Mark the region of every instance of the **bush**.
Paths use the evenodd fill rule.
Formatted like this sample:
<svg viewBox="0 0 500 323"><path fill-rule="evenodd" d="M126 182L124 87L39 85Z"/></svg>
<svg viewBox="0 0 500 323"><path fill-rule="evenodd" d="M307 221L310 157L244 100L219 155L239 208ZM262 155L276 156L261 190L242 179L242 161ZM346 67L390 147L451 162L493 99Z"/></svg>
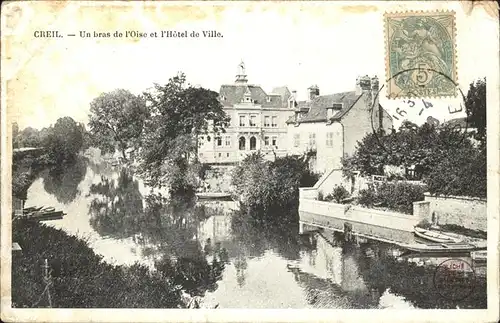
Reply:
<svg viewBox="0 0 500 323"><path fill-rule="evenodd" d="M469 147L454 151L431 171L425 181L429 188L430 193L440 195L446 195L465 196L485 198L487 194L487 163L486 150L482 150Z"/></svg>
<svg viewBox="0 0 500 323"><path fill-rule="evenodd" d="M305 157L288 156L281 158L276 158L274 162L265 161L259 153L248 155L235 169L232 178L232 183L234 187L235 195L239 196L241 202L248 215L252 217L259 223L274 224L281 225L294 222L298 207L299 193L299 187L307 183L317 182L313 174L308 167L308 163Z"/></svg>
<svg viewBox="0 0 500 323"><path fill-rule="evenodd" d="M367 207L371 207L376 204L380 202L379 198L373 186L372 187L367 189L363 189L359 191L358 202L360 204Z"/></svg>
<svg viewBox="0 0 500 323"><path fill-rule="evenodd" d="M341 203L342 201L350 196L350 193L342 186L340 186L336 185L333 190L332 196L333 200L337 203Z"/></svg>
<svg viewBox="0 0 500 323"><path fill-rule="evenodd" d="M424 194L425 190L423 186L408 183L404 182L396 182L395 184L391 183L384 183L377 188L377 193L381 202L387 205L388 208L395 211L404 213L409 214L413 214L413 202L420 201L424 200Z"/></svg>
<svg viewBox="0 0 500 323"><path fill-rule="evenodd" d="M399 182L393 183L389 182L385 182L376 186L372 186L367 189L360 190L358 200L359 204L369 207L383 205L394 211L409 214L413 214L413 202L424 200L424 193L426 189L422 185L411 184L404 182Z"/></svg>

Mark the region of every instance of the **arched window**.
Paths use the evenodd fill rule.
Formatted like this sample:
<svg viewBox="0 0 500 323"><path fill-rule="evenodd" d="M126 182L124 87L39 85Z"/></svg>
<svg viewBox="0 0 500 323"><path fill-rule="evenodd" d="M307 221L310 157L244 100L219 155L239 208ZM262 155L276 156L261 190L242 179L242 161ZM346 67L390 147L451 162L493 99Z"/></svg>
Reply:
<svg viewBox="0 0 500 323"><path fill-rule="evenodd" d="M250 139L250 150L256 150L256 145L257 141L256 138L252 136Z"/></svg>
<svg viewBox="0 0 500 323"><path fill-rule="evenodd" d="M239 150L245 150L245 147L246 141L244 137L240 137L239 140Z"/></svg>

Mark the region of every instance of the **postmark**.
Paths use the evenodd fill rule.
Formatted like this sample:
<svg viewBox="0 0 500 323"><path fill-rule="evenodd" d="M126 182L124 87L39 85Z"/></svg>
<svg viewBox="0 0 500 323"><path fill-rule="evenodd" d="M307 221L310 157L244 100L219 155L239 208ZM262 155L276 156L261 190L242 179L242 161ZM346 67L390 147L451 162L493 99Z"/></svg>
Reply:
<svg viewBox="0 0 500 323"><path fill-rule="evenodd" d="M457 82L455 27L455 13L451 11L437 12L402 12L385 14L386 72L388 81L387 94L388 98L437 97L455 97L457 88L452 84Z"/></svg>
<svg viewBox="0 0 500 323"><path fill-rule="evenodd" d="M448 87L452 87L457 95L457 100L442 100L439 98L434 98L422 97L413 90L405 90L400 88L392 93L390 99L397 103L397 107L389 113L392 119L399 122L408 121L413 122L412 118L423 116L427 116L426 123L438 129L442 129L446 128L458 134L459 139L455 144L460 144L463 140L469 136L469 114L465 113L466 107L465 108L466 97L459 84L448 76L436 70L429 69L432 73L440 76ZM380 97L383 92L385 87L401 75L418 71L418 67L407 70L402 70L386 80L375 95L371 109L375 109ZM371 122L372 130L380 147L390 154L390 148L383 144L377 125L378 120L375 120L374 113L371 113ZM446 123L442 124L437 117L441 118L445 116L449 120L455 119L461 112L465 117L461 123ZM406 95L402 93L406 91Z"/></svg>
<svg viewBox="0 0 500 323"><path fill-rule="evenodd" d="M468 297L474 291L476 275L472 266L466 261L462 259L449 259L442 262L436 269L433 279L433 284L438 294L445 299L453 301L459 301Z"/></svg>

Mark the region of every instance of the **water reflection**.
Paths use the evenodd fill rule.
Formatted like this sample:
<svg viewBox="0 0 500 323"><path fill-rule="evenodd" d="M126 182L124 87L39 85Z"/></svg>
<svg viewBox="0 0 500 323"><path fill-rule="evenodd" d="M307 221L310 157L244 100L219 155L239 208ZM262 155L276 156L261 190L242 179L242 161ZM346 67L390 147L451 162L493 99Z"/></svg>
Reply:
<svg viewBox="0 0 500 323"><path fill-rule="evenodd" d="M45 191L55 196L58 202L65 204L71 203L81 192L78 188L79 185L85 177L87 170L86 160L83 158L77 158L75 162L70 164L66 164L63 166L57 166L42 172L41 175L43 179Z"/></svg>
<svg viewBox="0 0 500 323"><path fill-rule="evenodd" d="M124 169L114 169L97 162L84 160L79 164L69 166L58 173L46 171L40 180L34 182L28 193L29 205L48 205L63 209L68 215L63 219L49 223L68 232L92 235L91 247L107 259L111 256L120 257L120 262L129 264L138 261L149 264L160 273L167 274L190 295L202 296L206 303L219 304L220 308L427 308L484 308L486 304L486 279L478 277L473 294L461 301L451 301L443 298L435 290L432 279L435 267L443 259L431 258L400 258L400 252L395 246L367 241L346 244L340 236L328 233L298 236L298 223L264 227L248 220L247 214L238 211L235 202L196 202L192 194L179 194L169 198L144 186L140 179ZM282 214L274 214L278 222Z"/></svg>

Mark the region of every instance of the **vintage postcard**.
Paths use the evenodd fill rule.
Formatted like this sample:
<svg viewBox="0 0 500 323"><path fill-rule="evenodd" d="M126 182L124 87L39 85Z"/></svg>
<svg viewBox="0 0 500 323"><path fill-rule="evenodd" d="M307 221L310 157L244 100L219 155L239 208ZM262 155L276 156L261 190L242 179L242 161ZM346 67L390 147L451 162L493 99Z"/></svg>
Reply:
<svg viewBox="0 0 500 323"><path fill-rule="evenodd" d="M499 320L499 49L498 4L486 1L131 1L9 1L1 6L1 204L1 320L11 322L495 322Z"/></svg>

